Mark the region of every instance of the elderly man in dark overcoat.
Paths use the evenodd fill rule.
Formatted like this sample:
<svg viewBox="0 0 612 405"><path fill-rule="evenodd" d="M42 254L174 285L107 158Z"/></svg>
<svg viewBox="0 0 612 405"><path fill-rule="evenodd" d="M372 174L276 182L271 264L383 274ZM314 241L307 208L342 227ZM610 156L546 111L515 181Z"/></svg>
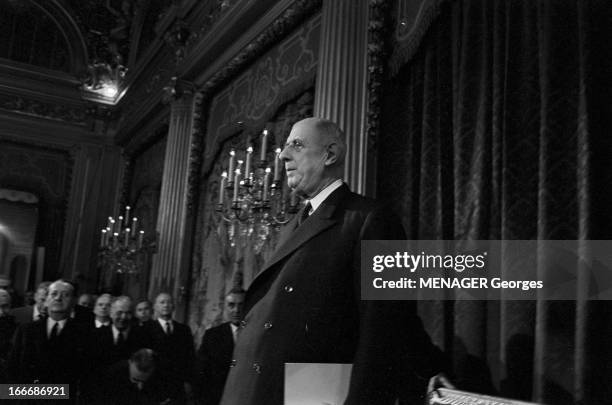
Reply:
<svg viewBox="0 0 612 405"><path fill-rule="evenodd" d="M285 228L274 253L248 287L245 304L245 317L234 351L232 364L221 405L279 405L283 403L284 383L284 368L286 363L353 363L346 404L393 404L404 386L417 383L425 393L426 381L436 370L432 353L437 353L416 314L414 303L387 301L365 301L360 299L360 252L362 240L393 240L405 238L401 222L375 201L351 192L343 181L345 150L345 136L336 124L325 119L307 118L294 124L280 156L286 168L288 185L306 200L302 209Z"/></svg>

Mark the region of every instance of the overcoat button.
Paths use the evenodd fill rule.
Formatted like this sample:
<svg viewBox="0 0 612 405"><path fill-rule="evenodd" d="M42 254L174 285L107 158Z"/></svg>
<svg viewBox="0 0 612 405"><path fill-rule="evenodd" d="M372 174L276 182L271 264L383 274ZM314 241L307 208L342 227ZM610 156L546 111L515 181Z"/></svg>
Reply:
<svg viewBox="0 0 612 405"><path fill-rule="evenodd" d="M272 327L272 323L268 322L267 322L264 324L264 328L267 329L273 328Z"/></svg>
<svg viewBox="0 0 612 405"><path fill-rule="evenodd" d="M285 291L288 292L288 293L293 291L293 287L289 285L286 285L284 288Z"/></svg>

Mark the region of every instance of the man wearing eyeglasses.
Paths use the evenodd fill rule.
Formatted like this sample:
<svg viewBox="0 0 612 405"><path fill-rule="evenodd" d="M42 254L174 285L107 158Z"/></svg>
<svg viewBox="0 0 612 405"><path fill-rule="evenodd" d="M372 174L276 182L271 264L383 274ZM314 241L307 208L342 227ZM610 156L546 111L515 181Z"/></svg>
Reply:
<svg viewBox="0 0 612 405"><path fill-rule="evenodd" d="M306 118L293 126L280 157L284 163L289 187L306 200L302 209L285 228L275 251L247 289L245 304L245 317L233 355L232 364L221 405L279 405L283 403L285 363L353 363L348 395L344 404L394 404L401 386L417 381L418 372L424 394L428 377L436 373L434 355L438 353L423 328L414 306L407 302L377 301L361 301L360 296L360 249L362 240L385 240L406 239L401 222L376 202L351 192L343 180L345 153L345 135L335 123L321 118ZM416 364L412 359L424 360L416 370L407 370Z"/></svg>

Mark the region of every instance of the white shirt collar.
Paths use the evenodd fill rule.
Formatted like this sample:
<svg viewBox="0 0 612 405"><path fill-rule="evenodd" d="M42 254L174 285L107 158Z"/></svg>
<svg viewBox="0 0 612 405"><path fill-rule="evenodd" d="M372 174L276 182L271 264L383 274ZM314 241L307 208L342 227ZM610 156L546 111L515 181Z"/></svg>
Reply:
<svg viewBox="0 0 612 405"><path fill-rule="evenodd" d="M54 320L49 317L48 319L47 317L47 323L46 327L47 331L47 337L50 337L52 329L57 322L58 325L58 332L57 330L58 335L59 335L65 326L67 319L64 319L57 321Z"/></svg>
<svg viewBox="0 0 612 405"><path fill-rule="evenodd" d="M170 320L165 320L161 318L157 318L157 319L161 326L164 331L166 331L166 323L170 323L170 327L171 331L173 330L173 326L171 318Z"/></svg>
<svg viewBox="0 0 612 405"><path fill-rule="evenodd" d="M341 179L337 179L322 190L315 196L311 199L309 201L312 207L309 214L310 215L316 211L316 210L327 197L334 191L338 188L342 186L343 182Z"/></svg>
<svg viewBox="0 0 612 405"><path fill-rule="evenodd" d="M34 305L33 308L33 320L35 321L39 319L40 311L38 309L36 305Z"/></svg>
<svg viewBox="0 0 612 405"><path fill-rule="evenodd" d="M106 326L110 325L110 321L104 322L102 322L97 319L94 320L95 324L95 327L98 328L103 327L101 326Z"/></svg>

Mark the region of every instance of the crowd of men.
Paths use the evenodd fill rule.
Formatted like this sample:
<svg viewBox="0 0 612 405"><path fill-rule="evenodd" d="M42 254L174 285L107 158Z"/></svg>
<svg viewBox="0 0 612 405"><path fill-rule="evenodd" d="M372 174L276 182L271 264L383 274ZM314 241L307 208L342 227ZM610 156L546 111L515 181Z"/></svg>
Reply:
<svg viewBox="0 0 612 405"><path fill-rule="evenodd" d="M11 309L11 293L0 288L0 382L19 384L70 384L70 402L74 404L218 404L230 366L235 333L241 320L244 290L232 290L226 297L226 316L230 321L208 330L196 357L193 334L188 326L173 319L174 305L172 296L167 293L159 293L152 303L147 300L134 301L128 296L120 296L83 294L76 299L74 285L64 280L40 283L35 293L33 304Z"/></svg>

